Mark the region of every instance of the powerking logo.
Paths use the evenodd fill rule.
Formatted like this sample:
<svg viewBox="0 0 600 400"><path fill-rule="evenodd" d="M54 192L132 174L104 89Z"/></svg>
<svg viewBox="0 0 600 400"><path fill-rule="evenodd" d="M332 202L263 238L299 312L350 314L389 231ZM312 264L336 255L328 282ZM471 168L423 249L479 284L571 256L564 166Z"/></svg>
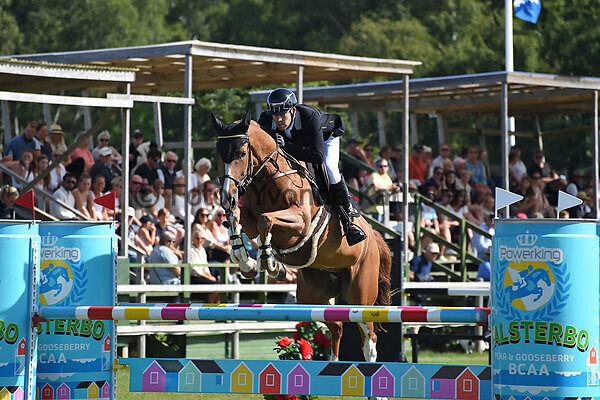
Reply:
<svg viewBox="0 0 600 400"><path fill-rule="evenodd" d="M537 235L531 234L528 231L524 234L517 236L517 240L521 247L510 247L503 245L500 246L499 251L499 257L500 261L517 262L523 261L528 262L550 262L556 264L561 264L563 260L563 251L559 248L551 248L534 246L538 239Z"/></svg>
<svg viewBox="0 0 600 400"><path fill-rule="evenodd" d="M41 260L67 260L71 261L76 262L80 261L81 257L81 252L79 248L73 247L60 247L56 246L57 240L58 242L58 237L49 234L42 237L41 240L42 244L41 253Z"/></svg>

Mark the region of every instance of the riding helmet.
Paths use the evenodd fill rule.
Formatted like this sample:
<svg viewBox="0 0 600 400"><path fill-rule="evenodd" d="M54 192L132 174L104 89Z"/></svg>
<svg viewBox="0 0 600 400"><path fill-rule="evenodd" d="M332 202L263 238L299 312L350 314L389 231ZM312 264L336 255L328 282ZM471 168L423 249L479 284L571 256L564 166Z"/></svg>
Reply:
<svg viewBox="0 0 600 400"><path fill-rule="evenodd" d="M269 95L267 99L267 113L270 115L279 115L284 114L291 110L297 104L297 100L295 95L290 89L284 88L279 88L272 91Z"/></svg>

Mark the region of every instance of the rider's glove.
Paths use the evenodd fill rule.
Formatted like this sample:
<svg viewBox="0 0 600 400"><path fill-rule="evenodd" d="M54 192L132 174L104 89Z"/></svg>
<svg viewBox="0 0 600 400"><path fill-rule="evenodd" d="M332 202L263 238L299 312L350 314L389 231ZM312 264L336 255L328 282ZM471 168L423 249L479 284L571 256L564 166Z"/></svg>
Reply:
<svg viewBox="0 0 600 400"><path fill-rule="evenodd" d="M278 143L279 147L284 147L285 145L285 141L283 136L278 134L276 137L276 142Z"/></svg>

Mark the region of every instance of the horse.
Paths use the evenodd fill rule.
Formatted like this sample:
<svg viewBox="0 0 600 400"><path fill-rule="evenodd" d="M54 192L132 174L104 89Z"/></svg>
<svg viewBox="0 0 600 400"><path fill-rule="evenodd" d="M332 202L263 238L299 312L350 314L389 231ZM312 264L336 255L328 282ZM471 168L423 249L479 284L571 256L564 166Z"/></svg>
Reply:
<svg viewBox="0 0 600 400"><path fill-rule="evenodd" d="M534 302L538 301L543 296L544 292L543 288L539 286L539 281L545 282L546 286L550 286L551 282L548 271L542 268L538 268L534 269L532 265L529 265L527 269L523 270L520 274L523 279L520 283L516 283L506 288L511 301L535 294L536 295Z"/></svg>
<svg viewBox="0 0 600 400"><path fill-rule="evenodd" d="M212 122L217 134L217 160L221 185L221 205L226 211L232 245L231 260L238 263L244 277L256 277L257 267L280 279L285 277L285 266L298 269L297 288L297 302L303 304L330 304L330 300L340 296L347 304L368 305L391 305L390 282L391 256L389 248L379 233L373 230L363 217L354 219L367 235L367 239L354 246L349 246L344 238L340 218L317 199L310 184L310 174L306 172L304 165L285 153L270 134L254 121L249 113L241 120L225 125L211 112ZM377 357L375 324L358 322L365 361L375 362ZM332 361L339 360L339 350L342 333L342 322L326 322L332 336ZM241 230L259 243L258 264L248 256L240 238ZM238 208L240 196L242 205Z"/></svg>

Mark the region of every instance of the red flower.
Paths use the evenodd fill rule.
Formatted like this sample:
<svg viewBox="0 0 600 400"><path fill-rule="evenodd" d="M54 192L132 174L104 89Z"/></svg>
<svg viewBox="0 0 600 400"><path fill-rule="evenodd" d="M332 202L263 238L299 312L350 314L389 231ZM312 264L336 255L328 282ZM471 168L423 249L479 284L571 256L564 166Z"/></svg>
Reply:
<svg viewBox="0 0 600 400"><path fill-rule="evenodd" d="M299 398L295 395L276 395L272 398L275 400L296 400Z"/></svg>
<svg viewBox="0 0 600 400"><path fill-rule="evenodd" d="M300 332L294 332L293 339L294 337L294 340L298 341L301 337L299 333Z"/></svg>
<svg viewBox="0 0 600 400"><path fill-rule="evenodd" d="M301 337L298 341L300 348L303 361L304 360L309 360L311 359L313 354L313 350L311 344L306 340L302 338Z"/></svg>
<svg viewBox="0 0 600 400"><path fill-rule="evenodd" d="M305 321L301 323L303 324L302 325L306 327L310 327L312 323L311 321Z"/></svg>
<svg viewBox="0 0 600 400"><path fill-rule="evenodd" d="M326 348L330 348L331 346L331 341L323 332L319 330L314 335L314 340L316 344L322 345Z"/></svg>
<svg viewBox="0 0 600 400"><path fill-rule="evenodd" d="M284 336L277 342L280 347L284 348L288 346L294 342L294 340L286 336Z"/></svg>
<svg viewBox="0 0 600 400"><path fill-rule="evenodd" d="M302 322L298 322L295 326L296 331L297 330L302 326Z"/></svg>

